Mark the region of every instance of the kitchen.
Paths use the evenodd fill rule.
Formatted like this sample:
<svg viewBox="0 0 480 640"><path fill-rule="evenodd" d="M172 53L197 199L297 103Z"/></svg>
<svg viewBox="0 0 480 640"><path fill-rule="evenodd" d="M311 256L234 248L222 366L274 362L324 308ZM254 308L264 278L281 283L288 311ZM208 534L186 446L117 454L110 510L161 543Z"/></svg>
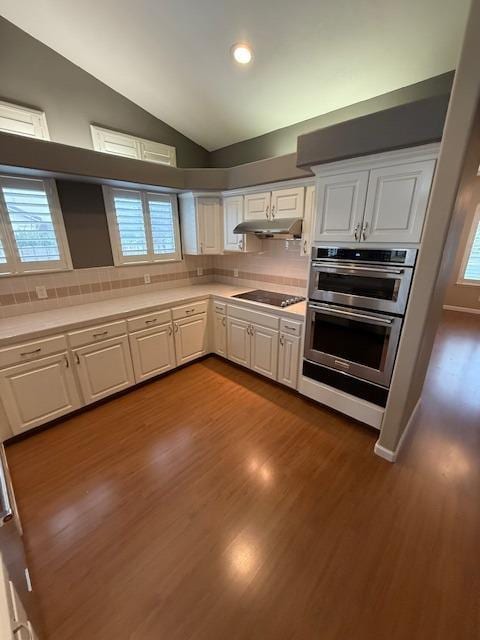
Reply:
<svg viewBox="0 0 480 640"><path fill-rule="evenodd" d="M343 550L348 550L348 533L341 523L354 517L365 535L371 525L360 512L371 513L372 503L360 503L357 475L361 469L374 502L403 465L393 465L419 412L419 395L403 399L401 420L393 412L398 395L410 390L400 383L417 320L428 243L440 221L433 206L446 138L443 130L453 77L423 83L416 99L319 127L300 135L295 153L217 167L177 163L187 147L193 156L204 152L180 137L176 145L102 125L92 116L88 124L89 146L49 137L50 113L6 99L1 103L2 285L0 296L0 431L7 455L3 456L1 549L3 574L0 619L11 638L87 638L99 633L119 637L223 637L231 633L242 607L260 586L273 594L266 612L244 618L237 637L251 637L254 626L281 638L286 620L273 624L272 611L287 596L301 606L286 577L311 590L322 564L288 561L273 550L290 539L298 554L312 533L321 534L320 520L329 515L339 528ZM332 489L342 494L341 475L356 498L336 513L328 495L320 501L313 478L325 480L322 469L340 470ZM350 629L333 614L325 638ZM299 620L284 636L313 637ZM353 567L348 551L336 569L347 576ZM60 66L72 64L36 41ZM5 25L7 37L32 38ZM67 586L72 567L77 572L69 599ZM387 516L371 539L376 540L390 520ZM360 615L365 635L373 621ZM461 73L457 67L457 92L461 95ZM228 614L220 619L226 601Z"/></svg>

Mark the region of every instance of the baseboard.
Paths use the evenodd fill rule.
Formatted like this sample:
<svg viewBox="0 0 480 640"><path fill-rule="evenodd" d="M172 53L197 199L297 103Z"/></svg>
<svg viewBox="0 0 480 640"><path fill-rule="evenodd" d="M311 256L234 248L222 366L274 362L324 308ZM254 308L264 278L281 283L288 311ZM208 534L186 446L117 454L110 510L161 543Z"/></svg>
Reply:
<svg viewBox="0 0 480 640"><path fill-rule="evenodd" d="M474 309L466 307L447 305L443 305L443 309L446 310L456 311L459 312L473 314L480 314L480 309Z"/></svg>
<svg viewBox="0 0 480 640"><path fill-rule="evenodd" d="M399 441L395 450L388 449L379 444L379 441L376 442L374 449L375 454L390 462L396 462L398 456L406 438L408 432L411 426L415 420L417 413L421 403L421 396L417 402L412 412Z"/></svg>

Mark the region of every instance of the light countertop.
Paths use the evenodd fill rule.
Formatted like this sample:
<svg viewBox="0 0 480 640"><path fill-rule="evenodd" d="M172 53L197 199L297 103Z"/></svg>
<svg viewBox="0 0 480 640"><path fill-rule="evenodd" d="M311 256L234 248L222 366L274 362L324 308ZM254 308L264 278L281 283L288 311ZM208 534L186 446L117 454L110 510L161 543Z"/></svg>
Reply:
<svg viewBox="0 0 480 640"><path fill-rule="evenodd" d="M251 287L237 287L216 283L206 284L160 290L142 294L109 299L102 301L66 307L0 319L0 346L26 341L58 332L63 332L93 324L116 320L137 315L165 307L170 307L211 296L245 306L254 307L265 312L304 321L307 303L303 302L284 308L243 300L231 299L234 295L251 290Z"/></svg>

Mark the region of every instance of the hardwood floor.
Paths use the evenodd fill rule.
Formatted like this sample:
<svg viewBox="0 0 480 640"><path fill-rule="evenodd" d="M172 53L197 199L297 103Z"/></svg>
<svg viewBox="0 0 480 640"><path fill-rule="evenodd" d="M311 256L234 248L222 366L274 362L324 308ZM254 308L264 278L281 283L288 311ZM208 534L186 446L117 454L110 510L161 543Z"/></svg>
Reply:
<svg viewBox="0 0 480 640"><path fill-rule="evenodd" d="M411 433L399 461L394 466L373 455L376 432L299 397L289 391L215 358L197 363L13 445L7 451L23 521L32 576L45 615L48 640L227 640L472 640L480 635L480 317L448 312L438 337L417 428Z"/></svg>

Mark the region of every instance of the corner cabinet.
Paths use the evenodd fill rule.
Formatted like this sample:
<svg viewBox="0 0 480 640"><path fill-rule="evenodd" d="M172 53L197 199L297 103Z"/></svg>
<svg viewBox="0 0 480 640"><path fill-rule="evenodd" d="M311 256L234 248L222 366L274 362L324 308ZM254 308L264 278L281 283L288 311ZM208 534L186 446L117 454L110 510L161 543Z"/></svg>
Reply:
<svg viewBox="0 0 480 640"><path fill-rule="evenodd" d="M223 253L223 233L221 200L219 196L210 196L191 193L185 193L179 195L180 207L180 216L183 252L188 255L217 255Z"/></svg>
<svg viewBox="0 0 480 640"><path fill-rule="evenodd" d="M433 145L427 149L406 150L313 168L316 174L316 221L314 229L314 241L321 242L376 243L409 243L416 244L420 241L436 163L437 145ZM355 166L356 171L348 171Z"/></svg>

